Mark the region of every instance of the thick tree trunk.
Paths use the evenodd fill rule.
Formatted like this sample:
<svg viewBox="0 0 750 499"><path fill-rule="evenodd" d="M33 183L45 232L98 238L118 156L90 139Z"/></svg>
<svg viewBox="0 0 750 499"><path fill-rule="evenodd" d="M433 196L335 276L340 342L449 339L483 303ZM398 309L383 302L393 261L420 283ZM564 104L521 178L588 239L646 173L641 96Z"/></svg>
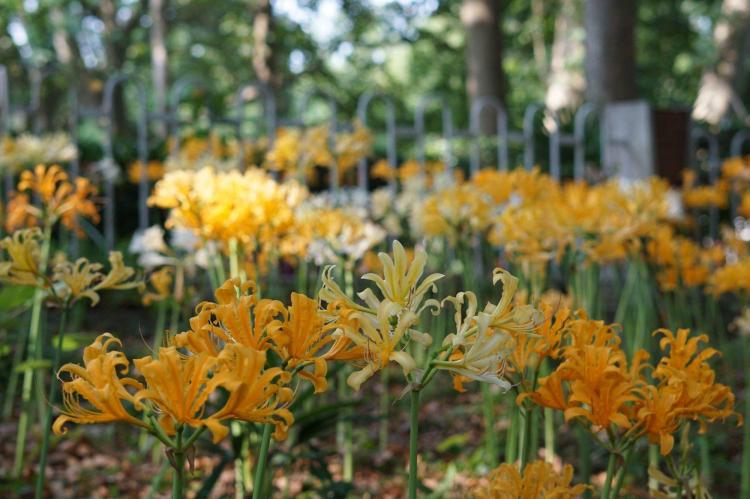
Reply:
<svg viewBox="0 0 750 499"><path fill-rule="evenodd" d="M64 66L70 65L73 61L73 51L66 32L64 24L65 21L63 12L58 5L54 4L51 8L50 13L50 19L53 30L52 37L52 43L58 63Z"/></svg>
<svg viewBox="0 0 750 499"><path fill-rule="evenodd" d="M704 72L698 94L693 109L693 118L716 125L727 113L731 106L742 119L747 119L747 113L738 96L744 64L745 48L750 27L750 0L724 0L722 4L721 17L716 24L713 35L716 53L715 64Z"/></svg>
<svg viewBox="0 0 750 499"><path fill-rule="evenodd" d="M165 39L166 35L166 26L164 18L164 10L166 6L166 0L149 0L149 15L152 22L150 32L151 62L152 68L153 102L155 113L160 116L164 114L166 110L166 105L168 78L168 56ZM163 121L157 120L156 130L160 137L166 136L166 127Z"/></svg>
<svg viewBox="0 0 750 499"><path fill-rule="evenodd" d="M581 104L586 84L584 73L585 43L585 33L583 23L583 0L561 0L560 9L555 22L555 30L550 67L545 98L546 107L559 113L566 110L573 110Z"/></svg>
<svg viewBox="0 0 750 499"><path fill-rule="evenodd" d="M271 38L273 31L273 14L271 0L255 0L252 11L253 19L253 39L252 64L256 79L272 88L278 84L274 69L273 51Z"/></svg>
<svg viewBox="0 0 750 499"><path fill-rule="evenodd" d="M598 103L633 99L637 96L635 80L635 29L637 5L636 0L586 0L585 15L586 41L586 92L588 99Z"/></svg>
<svg viewBox="0 0 750 499"><path fill-rule="evenodd" d="M463 0L461 11L461 19L467 31L467 90L470 102L474 102L478 97L494 97L504 103L505 91L505 83L502 65L502 35L500 25L500 0ZM489 134L495 133L495 116L490 111L483 113L480 125L482 133Z"/></svg>

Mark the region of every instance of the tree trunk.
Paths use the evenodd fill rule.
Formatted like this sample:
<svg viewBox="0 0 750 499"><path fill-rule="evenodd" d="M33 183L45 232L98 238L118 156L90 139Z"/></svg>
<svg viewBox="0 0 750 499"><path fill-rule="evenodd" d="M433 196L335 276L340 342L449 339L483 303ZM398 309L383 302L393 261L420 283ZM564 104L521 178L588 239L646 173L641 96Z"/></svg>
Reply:
<svg viewBox="0 0 750 499"><path fill-rule="evenodd" d="M502 35L500 25L500 0L463 0L460 15L467 32L467 89L469 100L473 102L480 97L496 97L500 102L504 102L505 92L504 72L502 66ZM496 119L493 113L489 112L482 113L480 124L480 131L485 134L494 134Z"/></svg>
<svg viewBox="0 0 750 499"><path fill-rule="evenodd" d="M164 12L166 0L149 0L149 15L152 22L150 32L153 96L154 112L159 116L165 115L166 110L166 105L168 77L168 55L165 42L166 28L164 17ZM156 120L156 132L162 138L166 136L166 127L164 121Z"/></svg>
<svg viewBox="0 0 750 499"><path fill-rule="evenodd" d="M258 82L265 84L273 88L278 84L274 69L273 51L271 41L273 26L273 16L271 0L256 0L252 9L253 21L253 40L252 63L255 76Z"/></svg>
<svg viewBox="0 0 750 499"><path fill-rule="evenodd" d="M555 21L555 29L550 68L545 99L546 107L556 112L576 109L581 104L586 84L584 73L585 43L585 33L583 23L583 0L561 0L560 9Z"/></svg>
<svg viewBox="0 0 750 499"><path fill-rule="evenodd" d="M715 46L715 64L704 72L693 110L693 118L715 125L725 116L731 106L742 119L747 120L747 113L738 96L738 92L741 88L741 77L743 72L745 48L750 27L750 0L724 0L722 4L721 15L715 26L713 35Z"/></svg>
<svg viewBox="0 0 750 499"><path fill-rule="evenodd" d="M585 15L586 41L586 92L588 99L599 103L633 99L636 98L635 69L635 29L637 5L636 0L586 0Z"/></svg>

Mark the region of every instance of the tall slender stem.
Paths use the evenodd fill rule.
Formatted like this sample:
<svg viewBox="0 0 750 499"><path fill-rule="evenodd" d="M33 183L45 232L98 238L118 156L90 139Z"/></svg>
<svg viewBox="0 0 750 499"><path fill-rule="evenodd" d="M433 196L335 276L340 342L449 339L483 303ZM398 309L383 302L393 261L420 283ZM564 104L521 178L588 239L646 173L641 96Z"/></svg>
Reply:
<svg viewBox="0 0 750 499"><path fill-rule="evenodd" d="M609 456L607 471L604 484L601 493L601 499L609 499L616 463L616 454L612 451Z"/></svg>
<svg viewBox="0 0 750 499"><path fill-rule="evenodd" d="M487 383L481 383L481 387L483 414L485 422L485 448L487 456L488 464L491 468L497 467L499 456L499 444L495 424L494 404L495 399L491 390Z"/></svg>
<svg viewBox="0 0 750 499"><path fill-rule="evenodd" d="M263 431L260 450L259 451L254 478L252 499L260 499L262 496L262 492L264 481L265 470L267 462L267 458L270 444L272 424L265 424L263 427Z"/></svg>
<svg viewBox="0 0 750 499"><path fill-rule="evenodd" d="M518 415L519 409L512 398L510 407L511 413L511 421L508 429L506 438L505 461L508 464L515 463L517 455L517 444L518 422Z"/></svg>
<svg viewBox="0 0 750 499"><path fill-rule="evenodd" d="M531 413L533 409L526 409L521 407L519 412L520 416L520 428L518 445L519 447L518 454L520 463L519 464L519 470L523 471L527 464L529 455L532 417Z"/></svg>
<svg viewBox="0 0 750 499"><path fill-rule="evenodd" d="M2 418L3 422L9 420L12 415L17 387L18 387L19 373L16 367L22 362L26 347L26 335L20 331L16 331L17 336L11 368L7 386L7 391L3 401Z"/></svg>
<svg viewBox="0 0 750 499"><path fill-rule="evenodd" d="M649 445L648 452L648 466L655 469L659 467L659 447L656 445ZM659 486L659 482L654 478L649 477L648 486L649 492L653 492L657 491Z"/></svg>
<svg viewBox="0 0 750 499"><path fill-rule="evenodd" d="M590 483L591 473L591 438L588 433L587 430L580 425L576 425L576 435L578 446L580 467L579 465L580 481L584 483ZM591 492L588 490L584 492L584 498L591 497Z"/></svg>
<svg viewBox="0 0 750 499"><path fill-rule="evenodd" d="M619 497L619 493L622 487L624 480L626 474L631 460L632 452L632 446L625 451L624 458L623 466L618 472L614 481L612 492L612 496L616 498Z"/></svg>
<svg viewBox="0 0 750 499"><path fill-rule="evenodd" d="M342 464L342 477L345 482L351 482L353 479L353 471L354 465L353 452L352 431L351 408L346 408L341 411L343 418L339 420L337 426L337 439L341 450ZM337 390L339 400L345 400L348 392L346 383L347 373L343 368L337 372Z"/></svg>
<svg viewBox="0 0 750 499"><path fill-rule="evenodd" d="M416 499L417 495L418 469L417 471L418 439L419 411L419 391L413 389L410 393L410 434L409 457L408 499Z"/></svg>
<svg viewBox="0 0 750 499"><path fill-rule="evenodd" d="M381 391L379 399L379 410L380 414L379 429L379 450L383 452L387 450L389 437L389 424L388 417L390 406L389 383L389 371L386 365L381 371L380 380L381 378Z"/></svg>
<svg viewBox="0 0 750 499"><path fill-rule="evenodd" d="M22 473L26 440L30 416L30 408L32 386L35 376L34 369L27 369L23 374L21 412L18 425L13 472L13 476L20 477ZM41 287L36 289L33 300L28 340L28 359L40 360L42 355L40 342L42 309L45 293ZM51 225L47 224L44 229L39 264L39 273L45 275L49 258L51 243ZM43 392L38 395L43 398Z"/></svg>
<svg viewBox="0 0 750 499"><path fill-rule="evenodd" d="M742 455L740 497L750 497L750 337L744 337L744 353L745 359L744 372L749 376L746 376L745 401L745 422L743 432L743 450Z"/></svg>
<svg viewBox="0 0 750 499"><path fill-rule="evenodd" d="M35 486L35 498L39 499L43 496L45 479L45 473L49 446L50 434L50 428L53 410L59 389L59 384L56 379L56 374L59 368L68 311L67 303L62 307L59 325L57 343L53 356L52 371L52 376L47 397L49 406L47 407L44 419L44 424L42 428L43 434L43 439L40 453L37 478Z"/></svg>
<svg viewBox="0 0 750 499"><path fill-rule="evenodd" d="M185 479L185 451L182 447L182 435L183 431L180 427L177 432L176 440L177 444L173 452L174 464L173 462L174 470L172 489L172 499L181 499L184 497Z"/></svg>

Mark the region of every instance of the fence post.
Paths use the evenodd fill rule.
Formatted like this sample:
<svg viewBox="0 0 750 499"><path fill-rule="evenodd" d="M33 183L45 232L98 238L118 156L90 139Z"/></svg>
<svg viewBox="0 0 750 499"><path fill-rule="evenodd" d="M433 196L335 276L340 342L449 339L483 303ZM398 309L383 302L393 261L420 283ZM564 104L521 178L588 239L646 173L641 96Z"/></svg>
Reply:
<svg viewBox="0 0 750 499"><path fill-rule="evenodd" d="M367 126L367 121L369 106L375 99L379 99L383 101L386 109L385 123L386 131L386 154L388 163L390 167L395 168L397 161L396 128L395 107L392 98L384 93L367 91L358 98L357 111L357 118L363 126ZM359 160L358 169L358 186L361 190L366 192L368 189L368 161L366 157Z"/></svg>
<svg viewBox="0 0 750 499"><path fill-rule="evenodd" d="M481 133L480 124L482 112L487 109L494 110L496 117L496 147L497 161L496 168L508 171L508 125L507 114L501 102L496 97L490 96L482 96L473 101L470 110L470 135L472 138L470 165L471 176L475 175L481 168Z"/></svg>
<svg viewBox="0 0 750 499"><path fill-rule="evenodd" d="M116 176L114 171L106 172L107 168L115 168L113 148L114 120L114 111L113 102L115 89L127 82L131 82L136 90L139 108L139 115L136 123L138 159L142 165L139 185L138 208L139 229L145 229L148 225L148 211L147 202L149 186L147 167L148 145L148 114L145 90L141 82L133 75L117 74L108 78L105 83L101 114L106 120L104 147L104 193L105 197L104 222L104 235L106 243L110 250L114 245L115 239L115 196L114 183Z"/></svg>
<svg viewBox="0 0 750 499"><path fill-rule="evenodd" d="M244 165L245 158L244 143L244 137L242 129L242 125L245 119L245 112L244 103L254 99L246 99L246 94L254 91L260 94L263 98L263 104L269 148L273 146L277 125L276 104L274 92L270 87L259 82L242 85L236 92L234 99L234 106L237 112L237 116L235 125L239 146L239 161L240 165Z"/></svg>

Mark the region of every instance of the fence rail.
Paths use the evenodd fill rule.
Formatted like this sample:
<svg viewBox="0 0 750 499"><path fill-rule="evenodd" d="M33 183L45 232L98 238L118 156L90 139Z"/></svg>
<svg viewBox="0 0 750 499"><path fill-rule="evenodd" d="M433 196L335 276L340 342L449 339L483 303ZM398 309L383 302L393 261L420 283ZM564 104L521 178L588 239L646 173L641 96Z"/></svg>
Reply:
<svg viewBox="0 0 750 499"><path fill-rule="evenodd" d="M468 141L468 163L470 175L478 172L482 166L482 142L491 142L496 150L494 166L505 171L511 167L510 147L521 148L524 168L530 169L537 164L559 181L562 175L562 150L572 151L572 179L584 179L587 149L596 140L601 155L605 151L607 137L601 130L600 109L591 103L585 103L573 115L571 132L563 132L559 116L539 103L529 104L524 111L521 129L509 129L509 116L501 102L491 97L478 98L470 108L467 130L456 129L453 111L442 96L434 94L422 96L414 107L412 123L398 123L395 99L383 92L366 92L359 97L356 108L356 118L376 135L383 134L387 164L395 167L398 160L398 140L411 139L415 147L414 158L423 168L426 162L427 116L430 111L438 111L440 118L440 136L443 146L443 159L449 169L456 166L454 143L458 138ZM81 108L76 87L69 90L69 115L65 121L69 133L75 136L81 120L96 119L104 131L102 161L104 205L103 232L107 245L114 245L116 221L114 138L114 122L130 116L117 116L114 104L117 89L129 89L135 96L130 114L135 120L137 159L144 165L148 164L149 142L153 127L161 124L169 138L179 139L182 127L186 125L179 116L180 107L191 88L209 92L210 85L200 77L190 76L177 79L170 88L167 111L160 114L149 111L147 87L135 74L114 74L104 84L101 104L87 109ZM314 88L303 94L292 116L279 117L276 97L272 89L262 83L248 82L236 89L228 116L209 115L210 125L223 124L232 127L240 144L237 161L244 162L244 143L253 137L247 137L242 126L248 122L246 103L260 102L263 114L253 119L256 124L263 123L270 146L279 126L305 126L305 113L314 100L322 102L328 110L329 140L331 144L342 127L337 100L326 90ZM30 102L14 106L11 100L8 72L5 66L0 65L0 137L11 132L11 116L20 110L35 133L41 132L40 110L42 87L50 72L34 71L28 83ZM696 124L690 124L689 155L692 167L706 170L709 181L718 177L721 162L719 136ZM142 229L150 225L149 212L146 202L151 186L144 166L138 188L138 227ZM750 140L750 129L741 129L732 136L728 151L731 156L741 155L743 148ZM357 187L368 189L368 158L363 158L357 166ZM384 107L384 122L380 128L375 127L371 118L372 107L378 100ZM481 122L487 112L495 116L495 133L489 136L482 133ZM330 188L335 191L340 187L334 161ZM545 146L549 156L543 162L536 157L539 146ZM6 174L5 183L6 193L13 188L13 177ZM71 163L71 176L80 174L79 161ZM718 213L711 212L712 233L718 221ZM592 138L592 123L600 125L598 136ZM174 152L179 152L180 140L173 140ZM546 144L538 144L539 137L546 137Z"/></svg>

